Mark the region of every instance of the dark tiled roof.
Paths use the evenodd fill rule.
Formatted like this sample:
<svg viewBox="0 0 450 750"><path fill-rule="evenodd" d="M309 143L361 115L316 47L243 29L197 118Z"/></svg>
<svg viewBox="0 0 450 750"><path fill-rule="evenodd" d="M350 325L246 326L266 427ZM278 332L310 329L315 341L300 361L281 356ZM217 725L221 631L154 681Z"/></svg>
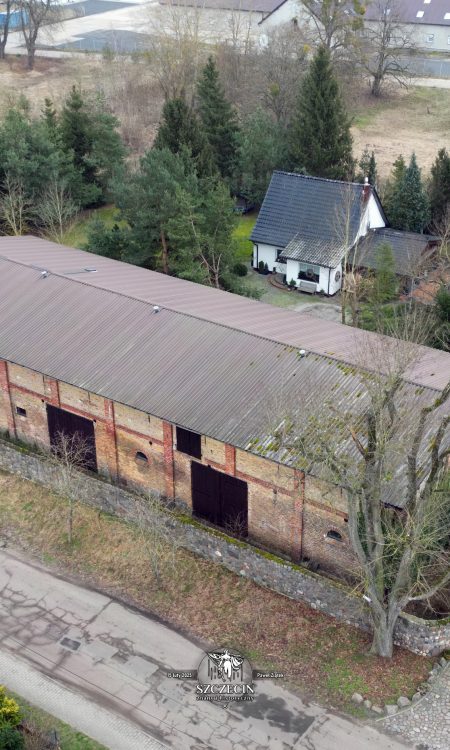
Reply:
<svg viewBox="0 0 450 750"><path fill-rule="evenodd" d="M395 13L397 18L405 23L450 26L450 4L449 0L432 0L428 3L424 3L424 0L397 0L395 7ZM384 6L376 1L368 4L364 18L369 21L375 21L380 19L380 6ZM418 17L416 13L424 13ZM449 17L445 18L446 14Z"/></svg>
<svg viewBox="0 0 450 750"><path fill-rule="evenodd" d="M342 259L343 251L337 252L338 245L342 245L342 239L339 235L339 225L342 225L348 204L350 209L350 229L351 245L354 241L360 225L363 186L358 183L350 183L283 172L274 172L251 237L252 241L286 248L295 238L296 246L303 245L302 259L312 262L312 258L308 257L307 248L313 242L317 243L313 254L318 255L319 247L323 265L334 267ZM340 258L334 263L337 253Z"/></svg>
<svg viewBox="0 0 450 750"><path fill-rule="evenodd" d="M424 269L427 260L433 252L433 246L429 244L439 241L437 237L430 235L404 232L390 228L382 228L369 231L367 235L360 240L352 255L352 260L356 260L356 265L365 268L376 269L377 251L382 243L387 243L392 247L395 263L395 270L398 275L413 277L419 275Z"/></svg>

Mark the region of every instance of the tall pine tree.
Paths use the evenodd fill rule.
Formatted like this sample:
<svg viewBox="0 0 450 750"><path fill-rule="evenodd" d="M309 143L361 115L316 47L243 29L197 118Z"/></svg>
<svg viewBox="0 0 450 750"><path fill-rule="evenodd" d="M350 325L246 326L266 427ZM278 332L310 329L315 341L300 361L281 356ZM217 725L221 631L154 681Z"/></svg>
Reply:
<svg viewBox="0 0 450 750"><path fill-rule="evenodd" d="M395 162L394 167L393 179L391 183L388 199L385 204L388 217L393 227L397 229L419 233L423 231L430 219L429 200L421 178L421 173L417 163L414 152L406 169L402 156Z"/></svg>
<svg viewBox="0 0 450 750"><path fill-rule="evenodd" d="M210 145L217 168L221 176L228 181L232 179L238 164L238 127L236 115L231 105L225 96L224 90L219 78L219 74L213 58L209 57L207 63L202 72L197 86L198 104L198 110L205 135Z"/></svg>
<svg viewBox="0 0 450 750"><path fill-rule="evenodd" d="M211 176L215 172L214 156L196 115L181 98L166 100L163 108L162 117L153 147L158 149L167 148L175 154L187 148L195 162L197 172L199 176Z"/></svg>
<svg viewBox="0 0 450 750"><path fill-rule="evenodd" d="M320 47L311 63L308 71L302 82L290 134L290 156L291 168L305 171L314 176L347 180L353 178L354 162L352 155L352 140L350 132L350 122L340 93L338 84L333 72L329 51L324 47Z"/></svg>
<svg viewBox="0 0 450 750"><path fill-rule="evenodd" d="M357 178L362 184L367 176L370 185L376 186L377 180L377 169L374 151L370 152L366 148L362 154L361 158L358 163L361 171Z"/></svg>
<svg viewBox="0 0 450 750"><path fill-rule="evenodd" d="M450 207L450 156L444 147L439 152L431 168L431 177L429 193L430 193L430 203L432 220L438 224L444 219Z"/></svg>
<svg viewBox="0 0 450 750"><path fill-rule="evenodd" d="M66 153L70 153L79 179L80 187L70 186L79 204L83 207L105 201L109 183L116 170L121 167L125 154L125 150L117 129L118 125L116 118L107 112L103 103L99 98L95 101L86 101L80 89L74 86L65 102L59 121L62 146Z"/></svg>

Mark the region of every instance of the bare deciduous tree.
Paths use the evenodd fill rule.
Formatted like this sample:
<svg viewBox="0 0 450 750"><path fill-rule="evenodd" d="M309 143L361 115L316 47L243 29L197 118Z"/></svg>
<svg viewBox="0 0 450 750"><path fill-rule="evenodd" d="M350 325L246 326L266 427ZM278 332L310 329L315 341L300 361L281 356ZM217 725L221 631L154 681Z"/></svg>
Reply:
<svg viewBox="0 0 450 750"><path fill-rule="evenodd" d="M76 432L70 435L60 430L56 435L51 448L50 459L56 468L55 475L55 490L67 500L67 539L70 547L73 543L73 523L74 507L76 503L83 500L83 474L79 471L89 467L90 459L92 452L92 443L80 433Z"/></svg>
<svg viewBox="0 0 450 750"><path fill-rule="evenodd" d="M324 46L329 49L333 59L343 53L347 54L357 42L357 33L363 25L364 6L359 0L349 0L349 2L342 2L342 0L298 0L300 6L306 16L309 20L315 32L315 38Z"/></svg>
<svg viewBox="0 0 450 750"><path fill-rule="evenodd" d="M403 87L407 87L412 77L407 57L415 48L413 37L406 24L402 21L398 7L397 0L375 0L371 7L375 9L376 19L366 23L363 36L365 43L362 47L362 63L364 68L371 77L371 93L375 96L380 96L384 85L390 81L395 81Z"/></svg>
<svg viewBox="0 0 450 750"><path fill-rule="evenodd" d="M178 536L171 527L169 514L163 508L160 500L154 493L148 492L136 497L132 512L132 519L139 532L140 542L144 553L149 562L152 574L158 588L164 588L164 576L168 573L175 573L177 566L177 552L180 546Z"/></svg>
<svg viewBox="0 0 450 750"><path fill-rule="evenodd" d="M266 43L258 57L258 68L263 78L263 100L265 105L275 116L278 123L286 126L294 109L298 93L300 80L307 67L307 40L300 29L289 27L271 30L267 37Z"/></svg>
<svg viewBox="0 0 450 750"><path fill-rule="evenodd" d="M147 57L165 98L170 99L184 97L188 103L192 105L199 71L206 56L200 23L201 19L202 9L200 5L190 6L170 2L158 9L159 13L155 14L154 5L150 10L151 47Z"/></svg>
<svg viewBox="0 0 450 750"><path fill-rule="evenodd" d="M8 173L4 182L0 196L0 219L4 225L7 233L16 236L22 235L26 231L27 223L31 216L31 202L26 196L22 180Z"/></svg>
<svg viewBox="0 0 450 750"><path fill-rule="evenodd" d="M11 12L13 5L13 0L7 0L4 4L4 8L3 12L4 16L0 23L0 59L5 59L5 50L7 42L9 31L10 24Z"/></svg>
<svg viewBox="0 0 450 750"><path fill-rule="evenodd" d="M370 610L373 626L372 653L385 657L392 657L394 629L400 614L410 602L430 601L437 592L444 589L450 580L450 478L448 465L450 453L450 381L439 394L407 382L420 354L416 344L371 334L360 349L361 362L381 368L382 374L358 368L348 368L344 386L340 369L336 366L336 386L331 388L334 397L320 404L316 398L308 409L305 398L297 410L292 407L269 437L271 450L287 451L296 467L342 487L347 495L349 538L360 567L361 578L359 585ZM358 393L358 398L348 399L348 393ZM265 439L259 451L264 454Z"/></svg>
<svg viewBox="0 0 450 750"><path fill-rule="evenodd" d="M25 44L27 51L27 64L29 71L34 68L38 32L44 24L48 22L51 14L53 0L17 0L17 5L21 13L21 26Z"/></svg>
<svg viewBox="0 0 450 750"><path fill-rule="evenodd" d="M36 211L39 221L43 225L46 236L53 241L61 243L63 239L64 232L68 224L78 211L79 207L74 203L68 190L64 180L55 175L50 181L44 194L38 204Z"/></svg>

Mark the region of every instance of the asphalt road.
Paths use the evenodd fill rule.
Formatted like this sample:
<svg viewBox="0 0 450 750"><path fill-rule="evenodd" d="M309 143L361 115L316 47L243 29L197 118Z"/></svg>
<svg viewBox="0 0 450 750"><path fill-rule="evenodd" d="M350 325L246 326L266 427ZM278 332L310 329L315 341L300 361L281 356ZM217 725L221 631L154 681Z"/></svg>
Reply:
<svg viewBox="0 0 450 750"><path fill-rule="evenodd" d="M164 746L177 750L330 750L404 750L404 745L372 727L348 720L302 700L285 689L282 681L261 680L256 682L255 702L235 704L226 709L210 703L196 701L193 681L167 678L168 670L196 669L204 653L201 647L168 627L125 606L104 595L73 584L15 554L1 550L0 555L0 682L29 701L68 722L113 750L156 750Z"/></svg>

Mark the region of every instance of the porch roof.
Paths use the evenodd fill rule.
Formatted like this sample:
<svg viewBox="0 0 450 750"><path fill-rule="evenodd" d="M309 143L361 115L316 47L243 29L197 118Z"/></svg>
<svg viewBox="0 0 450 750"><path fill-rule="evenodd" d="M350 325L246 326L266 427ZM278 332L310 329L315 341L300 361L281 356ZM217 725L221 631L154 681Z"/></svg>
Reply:
<svg viewBox="0 0 450 750"><path fill-rule="evenodd" d="M291 240L281 255L280 258L316 264L328 268L334 268L339 265L345 253L345 249L341 242L335 239L324 240L314 236L308 236L303 233L297 235Z"/></svg>

